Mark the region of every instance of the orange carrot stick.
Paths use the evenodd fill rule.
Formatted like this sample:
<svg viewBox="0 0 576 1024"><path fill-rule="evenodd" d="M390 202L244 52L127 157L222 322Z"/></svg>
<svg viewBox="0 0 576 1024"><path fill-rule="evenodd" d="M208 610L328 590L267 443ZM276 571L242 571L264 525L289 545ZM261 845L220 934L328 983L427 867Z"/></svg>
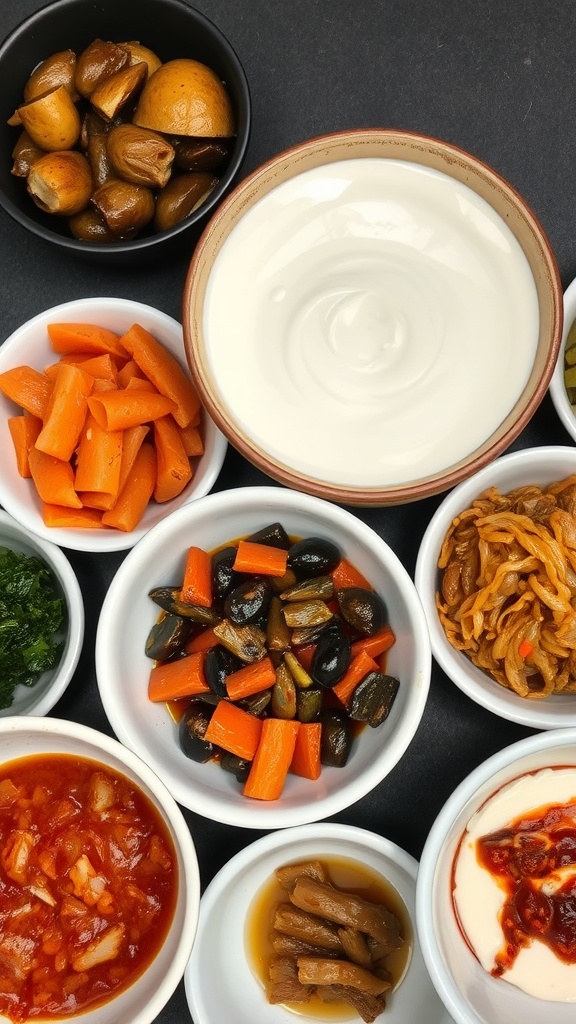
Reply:
<svg viewBox="0 0 576 1024"><path fill-rule="evenodd" d="M170 662L154 666L150 673L148 689L148 698L156 703L201 693L207 693L210 689L205 679L204 668L205 654L201 652Z"/></svg>
<svg viewBox="0 0 576 1024"><path fill-rule="evenodd" d="M17 468L19 475L24 478L31 478L28 455L29 449L33 446L42 427L42 420L32 415L26 414L7 418L7 422L15 452Z"/></svg>
<svg viewBox="0 0 576 1024"><path fill-rule="evenodd" d="M321 742L322 726L320 722L311 722L307 723L301 723L298 731L293 755L289 770L294 774L312 780L318 779L321 773Z"/></svg>
<svg viewBox="0 0 576 1024"><path fill-rule="evenodd" d="M100 355L92 356L84 354L72 353L69 355L65 355L61 357L60 363L67 363L78 366L95 378L107 380L112 382L118 385L118 370L116 360L108 353L104 353Z"/></svg>
<svg viewBox="0 0 576 1024"><path fill-rule="evenodd" d="M260 738L262 726L262 720L226 700L221 700L216 706L204 735L206 740L234 754L243 759L252 760L257 749Z"/></svg>
<svg viewBox="0 0 576 1024"><path fill-rule="evenodd" d="M52 384L46 375L28 366L19 366L0 373L0 391L22 409L29 413L38 417L43 418L52 388Z"/></svg>
<svg viewBox="0 0 576 1024"><path fill-rule="evenodd" d="M351 652L352 658L356 657L363 649L370 657L375 658L387 651L395 642L395 636L390 626L386 625L372 636L360 638L352 643L351 648Z"/></svg>
<svg viewBox="0 0 576 1024"><path fill-rule="evenodd" d="M266 656L259 661L246 665L227 676L226 683L226 690L229 698L234 701L242 699L266 689L274 684L276 677L275 669L270 658Z"/></svg>
<svg viewBox="0 0 576 1024"><path fill-rule="evenodd" d="M35 446L46 454L68 462L76 448L87 413L87 397L90 393L94 379L78 367L71 364L60 364L43 420L43 426Z"/></svg>
<svg viewBox="0 0 576 1024"><path fill-rule="evenodd" d="M370 671L379 671L379 665L367 652L363 647L356 656L351 661L347 670L344 675L336 685L332 689L332 693L336 695L343 705L347 705L351 695L358 684Z"/></svg>
<svg viewBox="0 0 576 1024"><path fill-rule="evenodd" d="M80 435L76 461L75 490L81 491L103 492L107 495L117 496L119 486L123 444L123 432L119 430L111 431L104 430L89 411Z"/></svg>
<svg viewBox="0 0 576 1024"><path fill-rule="evenodd" d="M84 507L75 509L53 504L44 503L42 509L42 516L44 524L50 527L97 529L102 528L101 513L93 509Z"/></svg>
<svg viewBox="0 0 576 1024"><path fill-rule="evenodd" d="M58 459L41 451L34 446L29 449L29 463L31 476L38 494L42 502L77 509L81 508L82 504L74 488L74 475L73 470L69 462Z"/></svg>
<svg viewBox="0 0 576 1024"><path fill-rule="evenodd" d="M293 756L300 723L293 720L268 718L263 720L260 742L256 751L249 774L243 789L244 795L251 798L265 800L277 800L281 795Z"/></svg>
<svg viewBox="0 0 576 1024"><path fill-rule="evenodd" d="M144 379L142 372L133 359L128 359L124 365L118 370L118 375L117 382L119 387L125 387L132 378Z"/></svg>
<svg viewBox="0 0 576 1024"><path fill-rule="evenodd" d="M92 395L88 400L88 407L97 420L104 429L112 430L123 429L149 422L174 410L174 403L163 395L140 389L136 390L118 389Z"/></svg>
<svg viewBox="0 0 576 1024"><path fill-rule="evenodd" d="M204 443L201 432L198 426L188 425L187 427L179 428L181 438L185 453L189 457L193 457L202 455L204 451Z"/></svg>
<svg viewBox="0 0 576 1024"><path fill-rule="evenodd" d="M154 433L154 440L157 457L157 479L153 497L159 503L171 500L180 494L192 478L193 472L189 459L183 446L178 427L173 416L164 416L155 420L153 425Z"/></svg>
<svg viewBox="0 0 576 1024"><path fill-rule="evenodd" d="M141 446L136 457L132 470L124 485L113 508L103 513L102 520L103 524L128 532L134 529L140 521L152 496L156 477L156 459L155 452L152 446L145 442Z"/></svg>
<svg viewBox="0 0 576 1024"><path fill-rule="evenodd" d="M212 628L206 628L198 633L185 644L185 649L187 653L206 651L216 646L220 643L219 637L215 634Z"/></svg>
<svg viewBox="0 0 576 1024"><path fill-rule="evenodd" d="M146 330L138 324L134 324L121 339L122 344L147 377L162 394L173 400L176 406L174 416L179 426L183 427L192 422L200 406L200 401L193 384L178 362L164 346Z"/></svg>
<svg viewBox="0 0 576 1024"><path fill-rule="evenodd" d="M107 353L127 359L128 355L122 345L118 334L110 330L96 325L80 323L55 323L47 325L47 329L52 348L56 352L61 354L76 353L83 353L100 354Z"/></svg>
<svg viewBox="0 0 576 1024"><path fill-rule="evenodd" d="M285 575L288 559L288 551L268 545L253 542L246 540L240 540L233 566L234 571L279 577Z"/></svg>
<svg viewBox="0 0 576 1024"><path fill-rule="evenodd" d="M335 589L342 589L352 587L359 587L364 589L373 590L374 588L358 569L346 558L342 558L331 574L334 584Z"/></svg>
<svg viewBox="0 0 576 1024"><path fill-rule="evenodd" d="M180 597L183 602L209 608L212 603L212 563L211 556L203 549L196 546L190 546L187 553L183 580Z"/></svg>

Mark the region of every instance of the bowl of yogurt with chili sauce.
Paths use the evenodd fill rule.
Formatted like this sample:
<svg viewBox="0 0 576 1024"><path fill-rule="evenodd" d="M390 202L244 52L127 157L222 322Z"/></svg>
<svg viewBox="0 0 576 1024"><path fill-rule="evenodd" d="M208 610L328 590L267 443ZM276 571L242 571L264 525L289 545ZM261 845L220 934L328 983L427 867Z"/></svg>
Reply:
<svg viewBox="0 0 576 1024"><path fill-rule="evenodd" d="M353 130L307 140L269 160L240 184L212 217L193 256L186 281L183 308L184 337L190 368L207 410L231 443L263 472L294 488L354 506L396 504L447 490L502 452L526 425L546 392L562 336L562 293L553 252L533 213L509 184L477 158L445 142L396 130Z"/></svg>
<svg viewBox="0 0 576 1024"><path fill-rule="evenodd" d="M434 985L456 1024L504 1024L512 1019L537 1024L545 1020L566 1024L573 1020L576 991L576 728L542 732L505 748L476 768L456 789L434 822L423 851L417 884L416 918L423 954Z"/></svg>
<svg viewBox="0 0 576 1024"><path fill-rule="evenodd" d="M180 810L157 777L141 760L115 740L93 729L63 720L15 715L0 720L0 1022L16 1024L30 1020L81 1020L86 1024L149 1024L156 1018L182 978L196 932L200 894L198 865L192 837Z"/></svg>

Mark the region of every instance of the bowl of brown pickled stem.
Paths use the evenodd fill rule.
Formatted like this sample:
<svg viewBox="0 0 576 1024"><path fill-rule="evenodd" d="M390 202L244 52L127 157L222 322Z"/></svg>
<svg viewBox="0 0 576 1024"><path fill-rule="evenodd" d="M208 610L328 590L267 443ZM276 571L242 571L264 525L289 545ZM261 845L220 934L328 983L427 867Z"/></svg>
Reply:
<svg viewBox="0 0 576 1024"><path fill-rule="evenodd" d="M136 5L110 0L56 0L27 17L0 44L0 68L3 84L3 115L0 123L0 206L22 227L44 242L58 246L72 257L80 256L115 265L149 264L156 259L191 251L205 220L229 189L241 166L249 139L251 119L251 103L248 83L240 58L220 28L202 13L182 0L142 0ZM66 217L48 213L37 207L27 191L25 180L12 174L12 153L21 130L6 123L23 100L23 89L33 69L53 54L69 49L79 54L96 39L115 42L136 41L153 51L162 63L181 57L192 59L208 66L223 82L231 100L237 134L226 141L230 148L228 159L217 172L218 182L206 198L188 217L166 230L154 231L148 226L137 237L108 242L85 241L71 236Z"/></svg>
<svg viewBox="0 0 576 1024"><path fill-rule="evenodd" d="M562 334L562 292L554 254L537 218L515 189L480 159L446 142L402 130L354 129L306 140L274 156L239 183L210 219L193 254L185 287L182 319L189 366L206 407L231 444L257 468L280 483L334 501L358 507L402 504L449 490L503 452L527 424L547 392ZM384 429L379 418L386 403L386 379L381 373L377 395L353 350L365 349L381 365L397 366L400 358L414 370L416 344L436 322L431 305L425 305L418 339L410 319L411 301L395 302L395 282L404 278L412 296L433 294L419 272L423 231L414 219L415 263L398 235L418 207L420 194L415 185L404 211L398 203L388 223L387 196L376 196L379 214L371 209L372 194L346 193L335 211L322 207L341 183L318 175L335 164L373 160L437 177L473 191L482 208L489 209L515 238L521 262L525 256L533 299L534 354L522 386L518 373L506 374L502 420L455 458L453 449L445 463L443 447L432 472L421 457L413 478L407 470L419 445L426 445L429 427L443 400L424 416L408 376L392 397L401 416ZM451 265L450 292L470 323L475 318L462 294L459 261L443 244L441 226L429 246L435 250L428 266ZM378 467L358 467L353 446L347 445L344 424L356 419L377 438ZM318 332L318 354L309 374L307 346L302 342L297 325L322 305L328 291L334 299ZM286 432L293 433L304 414L309 427L300 440L287 443L278 424L272 438L252 413L264 396ZM483 352L467 348L467 331L457 332L470 382ZM235 268L250 277L250 285L234 291L233 310L221 301L228 284L234 284ZM287 200L287 188L315 173L316 189ZM360 256L348 262L340 256L342 238L352 235ZM258 210L269 209L279 225L263 236ZM285 242L300 234L304 240L297 259L290 263ZM341 359L337 389L327 385L322 368L336 366ZM383 239L385 247L364 278L362 267ZM346 318L356 315L352 307L360 309L357 340ZM241 359L251 337L254 341L246 373ZM251 315L247 341L239 340L239 327ZM279 305L289 307L277 332L274 326ZM386 459L387 437L402 438ZM235 359L234 377L225 363L225 352ZM426 374L415 368L418 389L425 385ZM517 302L511 312L511 333L517 328ZM319 412L314 418L310 412L315 395L319 395ZM462 401L463 426L470 417L468 404ZM446 332L440 324L436 341L443 346ZM314 214L306 220L302 213L309 201ZM493 361L490 372L502 378L502 370ZM374 408L374 420L367 417L367 404ZM424 226L433 204L426 204ZM291 219L282 209L290 201ZM459 436L458 421L449 436ZM350 391L341 396L349 377Z"/></svg>

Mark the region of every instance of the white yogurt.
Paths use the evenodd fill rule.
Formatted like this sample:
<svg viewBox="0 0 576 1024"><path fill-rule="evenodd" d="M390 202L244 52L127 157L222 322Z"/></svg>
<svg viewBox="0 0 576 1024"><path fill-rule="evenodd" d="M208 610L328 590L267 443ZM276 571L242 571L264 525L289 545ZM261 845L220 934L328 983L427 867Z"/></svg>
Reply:
<svg viewBox="0 0 576 1024"><path fill-rule="evenodd" d="M523 776L502 788L482 806L469 823L459 851L454 874L454 899L461 926L480 963L489 972L495 967L495 955L503 948L503 934L497 918L507 896L491 874L479 864L476 855L476 841L482 836L505 827L512 821L544 805L572 803L576 800L576 768L547 769ZM533 996L553 1001L576 1002L576 966L563 963L543 942L533 941L531 945L521 950L511 968L502 975L503 979ZM576 871L576 864L570 869Z"/></svg>
<svg viewBox="0 0 576 1024"><path fill-rule="evenodd" d="M298 472L333 483L374 488L408 482L451 466L483 443L509 413L527 382L538 340L538 299L527 259L504 220L473 190L440 172L404 161L371 158L342 161L305 172L282 184L258 202L232 230L217 257L208 285L203 326L216 387L251 442Z"/></svg>

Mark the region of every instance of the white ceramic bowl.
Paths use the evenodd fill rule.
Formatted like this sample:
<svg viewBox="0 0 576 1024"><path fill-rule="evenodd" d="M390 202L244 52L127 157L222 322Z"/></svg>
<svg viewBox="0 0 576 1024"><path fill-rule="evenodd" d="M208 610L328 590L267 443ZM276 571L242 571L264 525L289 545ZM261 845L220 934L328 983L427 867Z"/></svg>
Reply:
<svg viewBox="0 0 576 1024"><path fill-rule="evenodd" d="M236 826L271 829L313 821L333 814L356 801L379 783L398 762L417 730L428 694L431 658L425 618L412 581L394 553L378 535L351 513L315 497L277 487L254 487L215 493L177 511L152 530L129 554L114 577L103 604L96 638L96 668L99 690L108 719L119 739L146 759L181 804L209 818ZM191 542L210 551L278 520L282 522L289 535L301 537L320 536L333 540L385 599L396 642L388 653L387 671L401 681L391 714L380 727L362 731L344 768L325 767L315 783L291 774L279 800L271 802L246 799L234 778L214 764L195 764L180 751L176 729L163 704L148 701L147 686L152 662L144 654L145 639L159 612L147 595L154 586L177 585L182 578L186 552Z"/></svg>
<svg viewBox="0 0 576 1024"><path fill-rule="evenodd" d="M550 396L560 420L572 439L576 442L576 413L569 402L564 381L564 355L568 334L576 318L576 280L573 280L564 293L563 305L564 309L564 319L562 340L555 368L549 386Z"/></svg>
<svg viewBox="0 0 576 1024"><path fill-rule="evenodd" d="M198 461L194 475L181 495L169 502L159 504L151 502L137 528L129 533L111 529L92 530L48 527L43 522L40 502L30 480L18 476L6 419L20 410L8 399L0 393L0 448L5 453L0 481L0 503L18 522L37 535L66 548L87 551L117 551L131 547L152 527L177 507L207 493L213 486L222 466L227 446L226 440L208 416L204 416L205 451ZM180 324L170 316L150 306L129 299L108 297L97 297L74 300L53 307L37 315L16 330L0 347L0 372L19 365L28 365L40 370L59 359L50 346L46 325L55 322L82 322L93 323L123 334L135 321L148 330L186 367Z"/></svg>
<svg viewBox="0 0 576 1024"><path fill-rule="evenodd" d="M456 1024L508 1024L512 1021L521 1021L525 1024L540 1024L544 1021L566 1024L574 1020L574 1003L551 1002L530 996L506 981L492 977L480 964L465 941L454 913L452 902L452 868L454 856L464 830L471 817L487 798L516 777L545 767L576 766L576 728L539 733L503 749L476 768L457 788L444 805L430 831L421 857L416 890L416 922L424 959L436 989Z"/></svg>
<svg viewBox="0 0 576 1024"><path fill-rule="evenodd" d="M569 447L555 446L520 450L501 457L458 486L445 497L434 514L422 538L415 570L415 584L423 605L429 629L433 656L448 677L475 702L498 715L528 727L546 729L576 725L576 694L555 694L541 700L523 698L499 684L469 660L465 654L454 649L447 640L436 609L435 596L439 581L437 565L443 540L454 518L470 506L473 500L494 484L503 494L521 485L550 483L561 480L576 472L576 449Z"/></svg>
<svg viewBox="0 0 576 1024"><path fill-rule="evenodd" d="M53 707L65 691L73 676L81 653L84 635L84 604L79 584L74 571L67 557L56 545L29 533L5 512L0 511L0 546L38 557L46 563L52 572L59 593L65 600L66 616L58 637L65 642L58 666L44 673L33 687L19 685L16 689L11 707L0 710L0 718L16 715L45 716Z"/></svg>
<svg viewBox="0 0 576 1024"><path fill-rule="evenodd" d="M183 325L189 365L206 407L233 445L262 471L286 485L350 506L400 504L450 489L504 451L526 425L546 393L561 340L562 290L553 252L532 211L508 183L473 155L438 139L394 129L352 129L306 140L270 159L239 184L211 218L193 254L184 292ZM233 305L235 320L234 345L229 344L228 306Z"/></svg>
<svg viewBox="0 0 576 1024"><path fill-rule="evenodd" d="M151 1024L160 1012L181 979L191 952L197 927L200 897L199 871L194 843L181 811L164 786L146 764L115 740L91 728L60 719L13 716L0 721L0 761L4 763L33 754L54 753L70 754L102 763L121 773L138 786L161 814L172 838L177 856L179 891L173 920L164 942L154 960L135 982L110 1002L69 1019L81 1020L83 1024L107 1024L112 1019L117 1024ZM9 1019L1 1016L0 1024L10 1024Z"/></svg>
<svg viewBox="0 0 576 1024"><path fill-rule="evenodd" d="M305 1006L300 1018L281 1005L270 1005L246 958L245 929L250 907L257 893L273 875L276 867L313 858L343 858L358 862L381 875L400 896L413 926L415 918L415 889L417 862L401 848L379 835L346 824L316 823L272 833L246 847L225 865L210 883L201 900L198 936L185 976L185 987L191 1014L196 1024L219 1024L226 1019L241 1024L292 1024L296 1020L317 1020L306 1016ZM407 972L397 989L388 998L383 1018L391 1024L410 1024L424 1021L428 1024L448 1024L449 1019L436 995L423 962L416 931L413 927L413 950ZM221 973L219 985L213 984L213 966L221 957L223 948L228 952L227 970Z"/></svg>

